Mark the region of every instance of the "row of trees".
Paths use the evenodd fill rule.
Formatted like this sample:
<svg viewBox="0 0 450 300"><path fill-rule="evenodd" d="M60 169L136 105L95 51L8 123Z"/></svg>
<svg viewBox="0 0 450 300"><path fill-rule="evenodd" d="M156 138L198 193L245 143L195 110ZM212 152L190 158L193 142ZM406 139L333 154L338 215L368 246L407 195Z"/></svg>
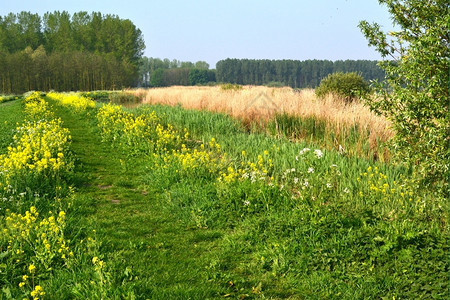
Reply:
<svg viewBox="0 0 450 300"><path fill-rule="evenodd" d="M149 86L156 87L161 87L177 85L187 86L202 85L207 85L208 83L215 82L215 74L214 70L201 69L193 68L181 68L177 69L156 69L152 74Z"/></svg>
<svg viewBox="0 0 450 300"><path fill-rule="evenodd" d="M90 13L80 12L71 16L67 11L47 13L42 17L28 12L12 13L0 18L0 81L1 93L19 93L32 89L77 90L102 89L111 89L138 84L139 67L143 51L145 47L141 31L129 20L124 20L115 15L103 15L97 12Z"/></svg>
<svg viewBox="0 0 450 300"><path fill-rule="evenodd" d="M64 91L77 90L83 90L116 89L125 86L133 86L135 83L136 71L134 66L125 60L118 60L111 54L99 54L81 51L59 52L55 52L47 54L42 45L34 51L29 47L22 51L10 54L5 52L0 51L0 85L1 93L7 94L20 93L31 90L41 90L45 91L52 90Z"/></svg>
<svg viewBox="0 0 450 300"><path fill-rule="evenodd" d="M212 82L233 83L247 85L264 85L272 83L289 86L296 88L315 87L319 85L321 80L330 74L340 72L344 73L357 72L366 80L384 80L384 71L377 66L377 61L361 60L332 61L326 60L308 60L304 61L292 60L261 60L239 59L227 59L219 61L216 66L216 70L209 70L209 65L202 60L195 63L175 60L142 57L141 61L140 74L140 86L154 86L189 85L206 84Z"/></svg>
<svg viewBox="0 0 450 300"><path fill-rule="evenodd" d="M215 74L213 70L209 70L209 64L204 61L198 61L194 63L193 62L165 59L142 57L141 59L140 72L140 81L139 85L146 87L152 86L156 87L176 85L203 85L215 81Z"/></svg>
<svg viewBox="0 0 450 300"><path fill-rule="evenodd" d="M218 62L216 66L216 75L217 81L248 85L264 85L272 82L276 82L296 88L315 87L319 85L321 80L330 74L340 72L356 72L362 75L365 80L384 80L384 71L377 66L377 61L361 60L330 61L328 60L308 60L304 61L292 60L261 60L239 59L226 59Z"/></svg>

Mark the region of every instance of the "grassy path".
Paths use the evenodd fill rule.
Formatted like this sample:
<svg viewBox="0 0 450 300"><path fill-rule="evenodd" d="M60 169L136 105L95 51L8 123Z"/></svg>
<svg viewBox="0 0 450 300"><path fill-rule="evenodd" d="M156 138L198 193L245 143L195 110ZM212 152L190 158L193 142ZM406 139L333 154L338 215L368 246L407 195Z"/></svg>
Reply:
<svg viewBox="0 0 450 300"><path fill-rule="evenodd" d="M136 298L169 299L205 299L219 297L227 293L226 283L221 287L208 281L207 269L210 261L214 256L214 249L222 236L221 232L204 229L200 230L187 229L163 208L158 194L140 189L138 176L145 171L145 164L138 159L127 159L117 150L101 142L100 137L91 118L75 115L62 108L58 108L57 113L63 120L64 124L71 132L73 141L72 148L78 160L76 169L77 187L77 197L83 198L83 203L88 203L86 219L79 223L87 222L97 231L98 237L102 242L101 250L110 266L117 285L121 285L126 291L134 290Z"/></svg>
<svg viewBox="0 0 450 300"><path fill-rule="evenodd" d="M0 154L6 153L8 145L10 145L14 131L18 124L22 123L24 116L22 112L22 101L11 101L0 104L0 124L1 128L0 137Z"/></svg>
<svg viewBox="0 0 450 300"><path fill-rule="evenodd" d="M192 133L195 144L217 134L225 152L244 166L251 162L250 154L264 153L258 159L262 164L265 156L273 157L274 173L283 185L275 188L251 179L220 184L207 173L208 169L198 171L192 166L180 169L179 163L167 160L157 168L152 168L152 159L129 155L120 149L135 149L130 147L115 148L101 142L94 116L79 116L59 107L57 112L73 135L73 151L78 160L75 176L77 190L75 207L84 210L78 224L96 229L101 246L98 252L106 263L109 281L108 291L113 290L115 298L136 299L339 299L448 298L447 280L448 268L448 227L443 217L448 211L448 201L443 198L433 199L433 195L419 191L413 178L399 176L400 170L387 165L368 165L367 161L330 152L325 153L313 147L309 148L261 135L245 134L229 122L216 122L217 114L206 123L207 114L175 110L164 112L169 108L155 107L157 114L167 116L166 121ZM138 140L133 145L139 148L144 140ZM120 134L111 136L126 142ZM111 125L115 129L112 123L105 122L105 128ZM285 185L289 192L280 192ZM144 106L140 112L149 113ZM143 146L139 151L150 151Z"/></svg>

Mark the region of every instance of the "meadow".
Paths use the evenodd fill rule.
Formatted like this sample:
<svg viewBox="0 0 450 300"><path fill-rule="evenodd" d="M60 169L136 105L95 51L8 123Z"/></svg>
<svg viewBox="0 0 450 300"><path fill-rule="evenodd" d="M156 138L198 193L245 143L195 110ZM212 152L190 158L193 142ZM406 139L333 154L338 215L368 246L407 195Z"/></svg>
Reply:
<svg viewBox="0 0 450 300"><path fill-rule="evenodd" d="M0 274L1 298L64 299L385 299L448 299L448 196L421 187L412 166L396 166L389 161L389 152L383 144L391 135L388 122L372 114L360 103L344 104L335 98L317 99L311 90L302 90L229 86L225 87L159 89L127 91L145 99L143 104L98 103L78 93L30 93L0 104L0 116L3 129L0 133Z"/></svg>
<svg viewBox="0 0 450 300"><path fill-rule="evenodd" d="M186 109L204 110L228 114L241 121L249 131L262 132L276 136L283 136L288 138L292 141L308 141L328 149L343 150L347 149L349 154L367 158L373 158L384 161L390 160L391 154L383 145L394 134L390 128L390 122L383 117L375 115L360 101L349 103L334 95L328 95L323 99L319 99L315 94L314 89L304 89L298 90L287 87L282 88L259 86L243 86L226 84L209 87L189 87L179 86L164 88L155 88L146 90L138 89L127 91L139 97L146 104L159 104L173 106L179 105Z"/></svg>

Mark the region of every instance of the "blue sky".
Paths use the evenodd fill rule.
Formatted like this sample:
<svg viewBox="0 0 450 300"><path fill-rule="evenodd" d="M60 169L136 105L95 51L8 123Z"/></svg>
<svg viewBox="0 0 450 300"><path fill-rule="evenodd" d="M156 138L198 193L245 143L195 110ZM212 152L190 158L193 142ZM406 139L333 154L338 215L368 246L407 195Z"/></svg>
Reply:
<svg viewBox="0 0 450 300"><path fill-rule="evenodd" d="M200 0L184 1L178 0L146 1L100 0L57 1L53 0L23 0L19 1L5 1L0 7L0 16L13 12L28 11L42 15L48 11L65 10L72 14L79 11L99 11L105 14L115 14L124 19L129 19L143 32L146 48L144 56L192 61L205 60L213 68L218 60L228 58L274 59L327 59L331 60L360 59L377 60L381 58L374 49L367 46L367 42L357 26L360 20L374 21L382 25L384 30L393 29L387 9L379 4L377 0L286 0L271 1L261 0L232 0L228 1Z"/></svg>

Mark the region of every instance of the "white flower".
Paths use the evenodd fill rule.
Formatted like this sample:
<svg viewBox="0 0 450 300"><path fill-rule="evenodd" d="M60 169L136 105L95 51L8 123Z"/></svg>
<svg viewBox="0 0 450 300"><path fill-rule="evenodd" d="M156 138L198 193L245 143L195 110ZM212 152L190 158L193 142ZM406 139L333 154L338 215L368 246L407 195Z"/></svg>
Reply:
<svg viewBox="0 0 450 300"><path fill-rule="evenodd" d="M309 148L305 148L301 150L300 150L299 154L302 155L307 152L311 150Z"/></svg>
<svg viewBox="0 0 450 300"><path fill-rule="evenodd" d="M306 179L303 185L306 187L310 186L309 185L309 183Z"/></svg>
<svg viewBox="0 0 450 300"><path fill-rule="evenodd" d="M310 173L314 173L314 171L313 167L309 167L307 172Z"/></svg>
<svg viewBox="0 0 450 300"><path fill-rule="evenodd" d="M294 181L294 184L297 184L299 180L296 176L293 181Z"/></svg>
<svg viewBox="0 0 450 300"><path fill-rule="evenodd" d="M327 188L332 188L332 185L329 183L326 184Z"/></svg>
<svg viewBox="0 0 450 300"><path fill-rule="evenodd" d="M245 206L249 206L250 205L250 201L246 200L243 202L244 207Z"/></svg>
<svg viewBox="0 0 450 300"><path fill-rule="evenodd" d="M323 156L323 152L319 149L314 150L315 153L318 159L319 159Z"/></svg>

